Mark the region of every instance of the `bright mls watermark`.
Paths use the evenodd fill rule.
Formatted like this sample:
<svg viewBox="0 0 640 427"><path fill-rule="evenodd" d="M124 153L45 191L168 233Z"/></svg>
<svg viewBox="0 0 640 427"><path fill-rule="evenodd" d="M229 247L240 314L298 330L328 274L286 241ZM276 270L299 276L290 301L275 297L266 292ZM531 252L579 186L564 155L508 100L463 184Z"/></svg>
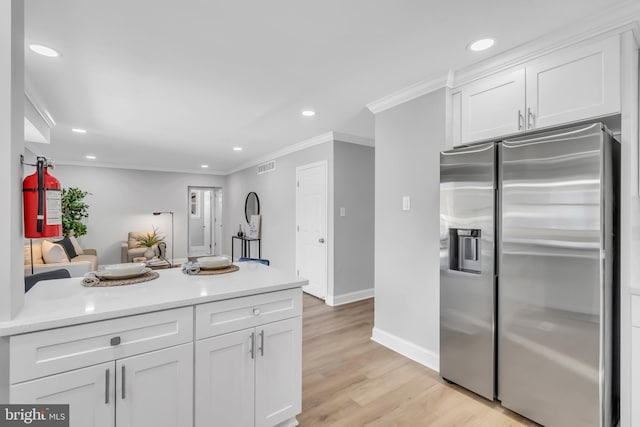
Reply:
<svg viewBox="0 0 640 427"><path fill-rule="evenodd" d="M69 404L49 405L26 405L12 404L10 405L0 405L0 427L30 426L47 427L69 427Z"/></svg>

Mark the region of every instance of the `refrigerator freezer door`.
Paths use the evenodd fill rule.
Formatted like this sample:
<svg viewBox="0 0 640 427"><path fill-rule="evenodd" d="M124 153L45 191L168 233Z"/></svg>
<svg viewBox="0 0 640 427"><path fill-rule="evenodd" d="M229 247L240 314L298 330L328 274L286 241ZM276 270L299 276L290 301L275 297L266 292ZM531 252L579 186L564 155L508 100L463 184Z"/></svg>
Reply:
<svg viewBox="0 0 640 427"><path fill-rule="evenodd" d="M443 377L491 400L494 398L494 290L495 285L494 262L495 155L495 144L491 143L441 153L440 200L440 372Z"/></svg>
<svg viewBox="0 0 640 427"><path fill-rule="evenodd" d="M604 421L601 402L603 354L602 348L603 289L604 277L602 256L604 215L603 196L604 135L600 123L551 134L546 134L504 141L502 145L500 170L502 211L498 328L498 360L499 396L504 406L546 426L580 427L609 425Z"/></svg>

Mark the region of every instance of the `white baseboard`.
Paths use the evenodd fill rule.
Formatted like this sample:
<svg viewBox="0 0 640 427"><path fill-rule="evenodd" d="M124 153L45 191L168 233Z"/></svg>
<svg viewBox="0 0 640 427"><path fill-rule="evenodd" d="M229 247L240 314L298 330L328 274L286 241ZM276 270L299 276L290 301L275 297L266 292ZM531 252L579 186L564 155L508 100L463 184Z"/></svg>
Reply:
<svg viewBox="0 0 640 427"><path fill-rule="evenodd" d="M375 327L374 326L371 339L376 342L396 352L429 368L439 372L439 355L431 351L417 345L397 336L381 330Z"/></svg>
<svg viewBox="0 0 640 427"><path fill-rule="evenodd" d="M325 301L327 305L333 306L337 306L354 302L375 297L374 296L374 288L371 288L363 290L349 293L345 294L328 296Z"/></svg>

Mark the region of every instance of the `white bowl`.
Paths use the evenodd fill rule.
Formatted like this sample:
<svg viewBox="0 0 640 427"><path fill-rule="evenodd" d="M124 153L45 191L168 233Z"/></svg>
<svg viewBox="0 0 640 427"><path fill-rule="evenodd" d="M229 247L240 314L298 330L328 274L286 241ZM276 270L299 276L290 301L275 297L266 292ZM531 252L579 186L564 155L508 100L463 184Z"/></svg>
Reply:
<svg viewBox="0 0 640 427"><path fill-rule="evenodd" d="M200 267L204 269L214 269L227 267L230 263L230 259L228 257L220 256L210 256L206 257L197 258L197 262Z"/></svg>
<svg viewBox="0 0 640 427"><path fill-rule="evenodd" d="M104 271L117 276L133 274L141 273L145 269L146 265L145 263L124 263L118 264L108 265L104 266Z"/></svg>

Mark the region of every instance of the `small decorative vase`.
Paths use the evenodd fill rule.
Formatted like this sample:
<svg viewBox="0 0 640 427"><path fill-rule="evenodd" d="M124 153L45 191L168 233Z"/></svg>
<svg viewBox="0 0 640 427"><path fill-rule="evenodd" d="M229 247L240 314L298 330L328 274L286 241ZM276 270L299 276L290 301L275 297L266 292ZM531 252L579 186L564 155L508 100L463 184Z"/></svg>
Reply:
<svg viewBox="0 0 640 427"><path fill-rule="evenodd" d="M148 247L146 251L144 253L145 258L147 259L151 259L155 255L154 251L152 247Z"/></svg>
<svg viewBox="0 0 640 427"><path fill-rule="evenodd" d="M244 235L242 228L242 226L243 225L239 224L239 229L237 235L239 237L243 237Z"/></svg>

